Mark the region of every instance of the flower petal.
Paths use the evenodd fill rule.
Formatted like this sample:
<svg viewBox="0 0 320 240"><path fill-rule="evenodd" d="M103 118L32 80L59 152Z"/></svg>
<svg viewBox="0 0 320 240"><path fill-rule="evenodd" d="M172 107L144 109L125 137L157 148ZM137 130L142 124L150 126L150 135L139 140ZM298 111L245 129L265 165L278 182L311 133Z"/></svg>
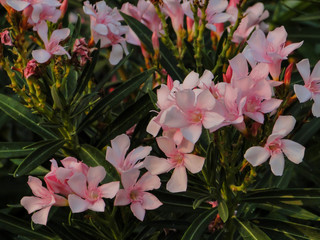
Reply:
<svg viewBox="0 0 320 240"><path fill-rule="evenodd" d="M309 89L308 90L305 86L294 84L294 90L297 97L300 103L303 103L309 100L312 96L312 94Z"/></svg>
<svg viewBox="0 0 320 240"><path fill-rule="evenodd" d="M140 186L143 191L149 191L151 190L160 188L161 184L160 179L159 177L155 175L151 175L150 172L147 172L140 178L136 184L136 186Z"/></svg>
<svg viewBox="0 0 320 240"><path fill-rule="evenodd" d="M38 49L40 50L33 50L32 53L33 58L39 63L44 63L48 61L51 57L51 54L47 51L43 49Z"/></svg>
<svg viewBox="0 0 320 240"><path fill-rule="evenodd" d="M202 124L193 124L188 126L180 129L184 137L188 140L194 144L198 141L202 132Z"/></svg>
<svg viewBox="0 0 320 240"><path fill-rule="evenodd" d="M298 63L296 65L297 68L305 83L307 83L309 81L310 75L310 64L308 59L304 59L302 60Z"/></svg>
<svg viewBox="0 0 320 240"><path fill-rule="evenodd" d="M167 159L155 157L156 156L147 156L145 160L143 165L151 174L156 175L164 173L169 171L172 169L172 165L167 161Z"/></svg>
<svg viewBox="0 0 320 240"><path fill-rule="evenodd" d="M74 194L70 194L68 197L69 206L70 206L72 213L77 213L82 212L87 210L90 204L90 203L86 201L78 196Z"/></svg>
<svg viewBox="0 0 320 240"><path fill-rule="evenodd" d="M129 195L128 192L122 189L120 189L116 195L114 202L114 205L117 206L122 206L130 204L130 199L128 195Z"/></svg>
<svg viewBox="0 0 320 240"><path fill-rule="evenodd" d="M180 166L180 167L175 168L172 175L170 179L167 183L166 189L171 192L174 193L179 192L183 192L187 190L187 176L186 169L184 166Z"/></svg>
<svg viewBox="0 0 320 240"><path fill-rule="evenodd" d="M141 221L143 221L145 214L145 210L139 202L136 202L132 203L130 207L132 212L133 212L134 216L140 220Z"/></svg>
<svg viewBox="0 0 320 240"><path fill-rule="evenodd" d="M271 169L274 175L278 176L282 176L284 168L284 157L282 153L280 151L280 153L272 155L269 163L271 167Z"/></svg>
<svg viewBox="0 0 320 240"><path fill-rule="evenodd" d="M292 116L279 116L273 128L272 134L275 134L283 136L283 137L288 135L293 129L295 125L296 121L294 117Z"/></svg>
<svg viewBox="0 0 320 240"><path fill-rule="evenodd" d="M29 2L17 0L7 0L6 3L11 7L17 11L21 11L28 7L30 4Z"/></svg>
<svg viewBox="0 0 320 240"><path fill-rule="evenodd" d="M244 155L244 157L251 165L256 166L257 166L265 162L270 156L269 152L264 148L259 146L256 146L249 148Z"/></svg>
<svg viewBox="0 0 320 240"><path fill-rule="evenodd" d="M68 184L72 190L72 191L78 195L83 198L85 198L87 189L87 179L85 175L81 173L77 172L68 180Z"/></svg>
<svg viewBox="0 0 320 240"><path fill-rule="evenodd" d="M305 147L298 143L291 140L285 139L280 141L282 144L281 149L288 159L296 164L298 164L302 162L304 155L305 151Z"/></svg>
<svg viewBox="0 0 320 240"><path fill-rule="evenodd" d="M101 185L99 188L102 194L102 197L105 198L114 198L114 197L117 193L119 191L120 183L119 181L114 181L116 182L112 182L105 184Z"/></svg>
<svg viewBox="0 0 320 240"><path fill-rule="evenodd" d="M193 71L189 73L184 80L183 84L182 85L184 89L192 89L196 87L197 85L198 87L199 81L199 74Z"/></svg>
<svg viewBox="0 0 320 240"><path fill-rule="evenodd" d="M205 158L192 154L185 154L184 157L184 164L187 169L192 173L197 173L201 171L202 170L205 159Z"/></svg>
<svg viewBox="0 0 320 240"><path fill-rule="evenodd" d="M89 203L88 209L92 210L93 211L100 212L104 212L105 208L105 203L103 199L99 199L99 200L90 205Z"/></svg>
<svg viewBox="0 0 320 240"><path fill-rule="evenodd" d="M112 45L112 49L110 53L110 57L109 58L110 64L114 65L118 64L121 59L122 59L123 55L123 49L120 44L114 44L116 45Z"/></svg>
<svg viewBox="0 0 320 240"><path fill-rule="evenodd" d="M157 208L161 206L162 204L157 197L156 198L153 194L146 192L145 192L143 196L143 200L142 207L147 210L152 210Z"/></svg>
<svg viewBox="0 0 320 240"><path fill-rule="evenodd" d="M49 212L51 208L51 206L47 206L49 207L46 207L37 212L32 215L32 221L37 224L39 224L46 225L48 217Z"/></svg>
<svg viewBox="0 0 320 240"><path fill-rule="evenodd" d="M105 171L104 167L100 166L95 166L97 167L91 167L89 168L87 176L88 186L89 189L94 188L96 188L100 182L104 179L106 175L106 171Z"/></svg>
<svg viewBox="0 0 320 240"><path fill-rule="evenodd" d="M121 182L124 188L126 189L132 186L136 183L138 178L140 174L140 171L137 169L131 169L130 171L124 172L121 175Z"/></svg>

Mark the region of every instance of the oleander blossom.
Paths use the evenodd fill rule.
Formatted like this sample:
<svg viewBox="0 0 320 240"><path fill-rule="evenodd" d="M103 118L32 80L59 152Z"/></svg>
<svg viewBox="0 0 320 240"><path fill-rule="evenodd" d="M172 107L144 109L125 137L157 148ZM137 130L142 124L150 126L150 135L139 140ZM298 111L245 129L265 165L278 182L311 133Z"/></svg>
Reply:
<svg viewBox="0 0 320 240"><path fill-rule="evenodd" d="M7 30L6 30L0 33L0 42L4 45L9 46L13 46L13 44L10 36L10 32Z"/></svg>
<svg viewBox="0 0 320 240"><path fill-rule="evenodd" d="M192 173L198 173L202 169L205 159L205 158L193 154L189 154L194 150L194 144L188 141L184 141L180 146L177 146L173 140L167 137L159 137L156 139L159 147L165 154L168 158L167 159L154 156L147 156L144 162L144 166L151 174L156 175L168 172L172 169L174 169L171 177L166 186L167 190L173 193L187 191L187 175L186 168Z"/></svg>
<svg viewBox="0 0 320 240"><path fill-rule="evenodd" d="M34 30L37 30L39 24L46 21L46 20L56 24L57 20L61 17L61 10L56 8L61 6L60 2L56 0L6 0L7 4L11 7L17 11L23 11L23 15L27 17L28 19L28 23L33 26L34 26Z"/></svg>
<svg viewBox="0 0 320 240"><path fill-rule="evenodd" d="M87 0L84 4L83 9L86 14L90 16L90 23L92 36L96 44L99 40L102 48L112 46L112 51L111 49L109 60L112 65L116 65L123 57L123 53L128 54L128 52L125 39L122 35L126 34L129 30L128 26L122 26L120 22L123 19L116 8L113 9L106 5L105 1L101 1L96 3L95 5L91 5Z"/></svg>
<svg viewBox="0 0 320 240"><path fill-rule="evenodd" d="M33 60L28 61L26 68L24 70L24 75L26 79L30 78L32 76L37 75L38 71L37 71L38 69L38 65L36 60L35 59L31 59Z"/></svg>
<svg viewBox="0 0 320 240"><path fill-rule="evenodd" d="M37 224L46 225L49 212L52 206L68 206L68 201L63 196L58 195L42 186L42 183L40 179L30 176L29 175L28 184L32 191L35 196L26 196L21 199L21 205L27 210L29 214L33 213L32 217L32 221Z"/></svg>
<svg viewBox="0 0 320 240"><path fill-rule="evenodd" d="M299 101L301 103L308 101L308 100L313 98L314 102L312 106L312 112L315 117L320 117L320 61L318 61L313 70L311 74L310 73L310 64L308 59L304 59L301 61L296 65L299 72L303 79L305 85L304 86L296 84L294 84L294 90Z"/></svg>
<svg viewBox="0 0 320 240"><path fill-rule="evenodd" d="M132 150L130 153L126 154L130 146L130 138L126 134L122 134L111 140L111 147L109 146L107 147L106 156L106 160L112 164L117 170L121 174L129 171L134 169L138 169L142 167L142 163L140 160L144 159L151 152L152 148L149 146L143 147L141 146Z"/></svg>
<svg viewBox="0 0 320 240"><path fill-rule="evenodd" d="M264 147L256 146L249 148L246 152L244 156L247 161L254 166L257 166L265 162L270 157L270 162L271 170L275 176L282 176L284 169L285 162L283 153L288 159L294 163L297 164L301 163L304 156L305 148L300 144L288 139L282 139L286 136L292 131L296 122L295 118L292 116L279 116L273 128L272 134L268 138L266 143Z"/></svg>
<svg viewBox="0 0 320 240"><path fill-rule="evenodd" d="M53 55L66 55L70 60L71 56L69 54L59 43L64 40L69 36L70 32L71 31L67 28L59 29L53 31L50 37L50 40L48 40L48 26L46 22L41 22L38 27L38 31L37 31L39 36L42 40L45 46L45 49L33 50L32 53L33 58L39 63L44 63L48 61L52 56Z"/></svg>
<svg viewBox="0 0 320 240"><path fill-rule="evenodd" d="M124 188L119 190L116 196L114 203L115 206L124 206L130 204L130 208L133 213L135 217L141 221L144 219L146 210L152 210L157 208L161 206L162 204L157 197L156 198L153 194L146 192L154 189L158 189L161 185L160 178L147 172L138 180L140 174L139 170L135 169L135 170L121 174L121 182Z"/></svg>

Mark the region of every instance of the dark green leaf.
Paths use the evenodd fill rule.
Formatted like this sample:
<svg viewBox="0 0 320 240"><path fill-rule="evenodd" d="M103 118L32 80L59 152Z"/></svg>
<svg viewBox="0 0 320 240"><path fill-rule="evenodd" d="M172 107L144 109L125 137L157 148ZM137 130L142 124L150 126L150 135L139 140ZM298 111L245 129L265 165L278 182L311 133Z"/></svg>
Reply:
<svg viewBox="0 0 320 240"><path fill-rule="evenodd" d="M177 66L178 64L177 60L175 58L170 51L166 48L164 44L160 41L160 56L161 54L160 61L161 65L165 68L168 73L174 80L178 80L181 82L183 81L185 77L181 69ZM153 48L151 39L152 33L150 29L149 29L143 24L134 18L130 16L120 12L120 13L126 22L129 26L136 34L139 38L140 40L149 52L153 52Z"/></svg>
<svg viewBox="0 0 320 240"><path fill-rule="evenodd" d="M0 144L0 158L7 158L24 157L31 153L31 152L36 149L33 148L29 149L25 149L23 148L31 144L30 142L3 142L1 143Z"/></svg>
<svg viewBox="0 0 320 240"><path fill-rule="evenodd" d="M239 227L239 231L244 240L270 240L270 239L260 228L248 221L241 221L237 218L235 217L233 218L238 225Z"/></svg>
<svg viewBox="0 0 320 240"><path fill-rule="evenodd" d="M0 109L2 110L9 116L24 126L45 139L48 139L57 138L52 132L38 125L39 121L40 122L39 118L35 115L31 113L32 112L20 103L12 98L3 94L0 94Z"/></svg>
<svg viewBox="0 0 320 240"><path fill-rule="evenodd" d="M80 33L81 27L81 17L78 13L77 17L77 21L74 27L72 23L73 31L69 40L68 45L69 46L71 47L71 51L72 49L76 39L78 38Z"/></svg>
<svg viewBox="0 0 320 240"><path fill-rule="evenodd" d="M91 145L85 144L81 146L79 155L80 155L81 160L89 166L93 167L98 166L103 166L105 169L107 173L106 177L103 182L119 181L119 175L114 167L107 161L106 162L105 156L101 151Z"/></svg>
<svg viewBox="0 0 320 240"><path fill-rule="evenodd" d="M320 129L320 118L314 118L309 122L303 125L299 131L297 132L293 138L293 140L298 142L303 145L305 145Z"/></svg>
<svg viewBox="0 0 320 240"><path fill-rule="evenodd" d="M14 177L18 177L22 175L27 174L34 169L46 161L50 158L64 145L65 141L60 139L58 140L48 140L47 144L43 144L43 145L32 152L27 156L14 172Z"/></svg>
<svg viewBox="0 0 320 240"><path fill-rule="evenodd" d="M223 201L223 200L219 202L218 207L218 212L220 216L224 223L225 222L227 221L229 216L228 207L225 201Z"/></svg>
<svg viewBox="0 0 320 240"><path fill-rule="evenodd" d="M45 229L42 228L37 230L32 230L30 226L30 223L24 221L19 218L11 216L11 215L0 213L0 228L6 231L12 232L13 234L17 234L28 237L32 239L36 239L43 240L47 239L48 240L55 240L62 239L59 237L54 235L50 232Z"/></svg>
<svg viewBox="0 0 320 240"><path fill-rule="evenodd" d="M208 210L199 215L192 223L183 235L182 240L195 240L202 239L201 237L203 233L207 228L210 222L213 221L217 213L217 209L211 209L209 210Z"/></svg>
<svg viewBox="0 0 320 240"><path fill-rule="evenodd" d="M137 102L133 104L123 111L106 129L102 134L103 138L100 141L98 145L99 146L101 147L105 145L111 140L115 137L123 133L146 116L150 111L150 110L154 109L153 103L152 103L148 94L145 94L144 96L140 98Z"/></svg>
<svg viewBox="0 0 320 240"><path fill-rule="evenodd" d="M150 69L138 75L127 81L117 88L111 93L107 96L99 101L84 119L81 123L77 130L78 132L80 131L86 126L97 118L101 113L107 109L110 109L120 102L126 97L134 91L143 83L147 80L154 71L154 69Z"/></svg>

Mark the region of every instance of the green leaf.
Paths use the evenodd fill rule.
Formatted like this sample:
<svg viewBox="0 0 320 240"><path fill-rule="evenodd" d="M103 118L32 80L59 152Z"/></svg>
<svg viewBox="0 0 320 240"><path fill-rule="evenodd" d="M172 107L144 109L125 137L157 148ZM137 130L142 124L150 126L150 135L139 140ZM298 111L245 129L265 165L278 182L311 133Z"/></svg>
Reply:
<svg viewBox="0 0 320 240"><path fill-rule="evenodd" d="M28 146L32 143L28 142L1 142L0 145L0 158L9 158L24 157L31 153L35 148L28 149L24 149L24 147Z"/></svg>
<svg viewBox="0 0 320 240"><path fill-rule="evenodd" d="M270 204L266 203L264 204L260 204L254 205L258 208L264 209L269 211L273 211L282 215L285 215L290 217L299 219L316 221L320 221L320 217L298 206L295 206L284 204L279 203L275 204Z"/></svg>
<svg viewBox="0 0 320 240"><path fill-rule="evenodd" d="M248 191L246 195L243 197L242 202L269 203L283 203L291 205L301 206L306 205L320 205L320 188L301 188L293 189L261 189Z"/></svg>
<svg viewBox="0 0 320 240"><path fill-rule="evenodd" d="M125 82L120 86L117 88L107 96L99 101L88 114L84 119L79 126L77 130L79 132L86 126L97 118L101 113L107 109L111 109L112 108L120 102L126 97L138 88L143 83L147 80L154 71L154 69L150 69L136 76Z"/></svg>
<svg viewBox="0 0 320 240"><path fill-rule="evenodd" d="M239 231L244 240L250 240L270 240L270 239L260 228L248 221L240 221L238 218L234 217L233 218L238 225L239 227Z"/></svg>
<svg viewBox="0 0 320 240"><path fill-rule="evenodd" d="M192 223L183 235L182 240L195 240L202 239L201 237L203 233L207 228L210 222L213 221L217 213L217 209L211 209L209 210L208 210L199 215Z"/></svg>
<svg viewBox="0 0 320 240"><path fill-rule="evenodd" d="M17 101L10 97L3 94L0 94L0 109L4 112L9 116L24 126L45 139L48 139L57 138L55 134L48 130L38 125L39 121L40 122L39 118L35 115L27 108Z"/></svg>
<svg viewBox="0 0 320 240"><path fill-rule="evenodd" d="M79 154L81 160L89 166L93 167L98 166L103 166L105 169L107 173L106 177L103 182L119 181L119 175L114 167L107 161L106 162L105 156L101 151L91 145L85 144L81 146Z"/></svg>
<svg viewBox="0 0 320 240"><path fill-rule="evenodd" d="M318 228L312 227L305 225L287 221L283 221L278 219L272 218L258 218L260 219L255 219L253 220L255 224L257 224L260 228L276 232L281 233L284 235L295 239L296 237L308 240L316 240L320 239L320 229Z"/></svg>
<svg viewBox="0 0 320 240"><path fill-rule="evenodd" d="M218 207L218 212L220 216L224 223L225 222L227 221L229 216L228 207L225 201L223 200L219 202Z"/></svg>
<svg viewBox="0 0 320 240"><path fill-rule="evenodd" d="M71 52L72 50L72 48L75 42L75 41L79 36L81 28L81 17L79 13L77 16L77 21L74 27L73 24L69 24L72 25L73 29L73 31L70 38L68 42L68 46L72 47L71 48Z"/></svg>
<svg viewBox="0 0 320 240"><path fill-rule="evenodd" d="M38 167L31 171L30 174L31 175L42 176L46 175L49 171L49 170L41 166L38 166ZM19 165L20 165L23 160L24 159L10 159L11 162L18 166Z"/></svg>
<svg viewBox="0 0 320 240"><path fill-rule="evenodd" d="M299 131L297 132L293 138L293 140L298 142L303 145L305 145L320 129L320 118L314 118L309 122L303 125Z"/></svg>
<svg viewBox="0 0 320 240"><path fill-rule="evenodd" d="M14 177L18 177L22 175L27 174L31 171L36 168L43 163L53 156L64 144L66 140L62 140L60 139L58 140L48 140L47 143L38 148L29 154L18 167L15 171L14 173Z"/></svg>
<svg viewBox="0 0 320 240"><path fill-rule="evenodd" d="M178 62L172 54L161 41L159 41L160 47L159 46L160 56L160 62L161 64L172 78L175 80L179 80L181 82L184 80L185 76L182 71L178 66ZM125 21L129 26L136 34L139 38L140 40L149 52L153 52L152 39L151 41L152 31L149 29L143 24L134 18L121 12L120 13Z"/></svg>
<svg viewBox="0 0 320 240"><path fill-rule="evenodd" d="M32 239L36 239L43 240L47 239L48 240L55 240L62 239L43 228L36 230L32 230L30 226L30 223L28 223L20 219L21 218L14 217L10 215L2 213L0 213L0 228L6 231L8 231L16 235L20 235L28 237Z"/></svg>
<svg viewBox="0 0 320 240"><path fill-rule="evenodd" d="M99 142L98 146L102 147L104 146L111 140L115 137L123 133L146 116L154 107L153 104L150 99L149 94L145 94L145 95L141 97L138 101L127 108L107 127L105 131L101 134L103 137Z"/></svg>

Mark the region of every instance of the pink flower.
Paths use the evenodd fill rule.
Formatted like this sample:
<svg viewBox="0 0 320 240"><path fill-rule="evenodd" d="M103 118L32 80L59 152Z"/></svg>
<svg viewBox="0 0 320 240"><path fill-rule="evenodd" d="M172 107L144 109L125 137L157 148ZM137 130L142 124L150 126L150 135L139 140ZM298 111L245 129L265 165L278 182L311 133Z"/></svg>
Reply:
<svg viewBox="0 0 320 240"><path fill-rule="evenodd" d="M45 47L45 49L41 49L32 51L32 55L35 60L39 63L44 63L48 61L52 56L53 55L67 55L69 59L71 58L69 54L63 47L59 45L60 42L68 37L71 31L67 28L55 30L52 32L49 42L48 39L48 27L46 22L41 22L39 25L38 29L38 33L40 37L44 43Z"/></svg>
<svg viewBox="0 0 320 240"><path fill-rule="evenodd" d="M320 117L320 61L318 61L310 76L310 67L309 60L305 59L301 61L296 65L298 70L304 81L305 85L303 86L295 84L294 85L294 90L297 96L298 100L302 103L307 101L312 98L314 101L314 103L312 107L312 112L314 116L319 117Z"/></svg>
<svg viewBox="0 0 320 240"><path fill-rule="evenodd" d="M140 221L143 221L145 214L145 210L152 210L158 208L163 204L152 194L147 192L148 191L159 188L161 184L159 176L154 176L147 172L137 181L140 173L139 170L134 170L121 175L121 181L124 188L119 190L116 196L114 203L115 206L122 206L130 204L130 208L136 218L137 217Z"/></svg>
<svg viewBox="0 0 320 240"><path fill-rule="evenodd" d="M269 164L274 175L279 176L283 175L284 165L284 159L283 152L288 159L294 163L298 164L302 161L304 154L306 148L301 145L291 140L283 139L286 136L293 130L296 120L291 116L279 116L274 126L272 133L268 138L266 143L264 147L256 146L249 148L246 152L244 156L246 160L254 166L257 166L265 162L270 156L271 158Z"/></svg>
<svg viewBox="0 0 320 240"><path fill-rule="evenodd" d="M184 12L179 0L164 0L163 3L164 12L168 15L169 15L172 23L172 26L177 35L181 34L179 33L183 28Z"/></svg>
<svg viewBox="0 0 320 240"><path fill-rule="evenodd" d="M190 154L193 150L194 146L191 142L185 141L185 145L180 145L178 148L172 139L165 137L159 137L156 139L159 147L165 154L168 158L166 159L153 156L148 156L144 162L144 166L151 174L156 175L170 171L171 169L175 169L174 170L171 177L166 186L167 190L174 193L179 192L186 191L187 187L187 177L186 168L192 173L198 173L202 169L205 159L196 155Z"/></svg>
<svg viewBox="0 0 320 240"><path fill-rule="evenodd" d="M0 33L0 39L2 44L9 46L13 46L9 31L7 30L6 30Z"/></svg>
<svg viewBox="0 0 320 240"><path fill-rule="evenodd" d="M85 13L90 16L91 26L91 31L93 38L96 44L100 39L101 47L106 47L113 46L110 55L109 60L112 65L116 65L123 57L123 52L128 55L125 39L121 36L128 32L128 26L121 26L120 20L123 20L116 8L112 9L106 5L105 1L97 2L94 6L90 5L89 1L84 2L84 3L83 9Z"/></svg>
<svg viewBox="0 0 320 240"><path fill-rule="evenodd" d="M32 76L37 74L37 71L38 67L37 63L35 59L31 59L33 60L28 61L26 68L24 70L24 75L26 79L27 79Z"/></svg>
<svg viewBox="0 0 320 240"><path fill-rule="evenodd" d="M69 194L73 193L72 189L69 186L67 182L75 173L81 173L85 175L86 176L88 172L89 167L85 164L72 157L67 157L60 161L62 162L63 167L58 167L58 165L55 159L50 160L52 164L51 167L51 171L47 174L45 175L44 179L46 183L49 190L55 193L58 193L63 195L67 197Z"/></svg>
<svg viewBox="0 0 320 240"><path fill-rule="evenodd" d="M117 136L115 139L111 140L111 147L108 146L107 149L106 156L106 160L112 164L117 170L120 174L129 171L133 169L137 169L141 168L142 163L138 161L142 159L143 159L149 154L152 149L152 148L148 146L146 147L140 147L133 149L126 157L126 154L129 148L130 144L130 140L128 136L124 134Z"/></svg>
<svg viewBox="0 0 320 240"><path fill-rule="evenodd" d="M67 200L63 197L57 195L43 187L40 179L30 176L29 177L28 184L32 191L35 197L23 197L21 200L21 205L26 208L29 214L36 212L32 216L32 221L37 224L46 225L49 212L52 206L67 206L68 204Z"/></svg>
<svg viewBox="0 0 320 240"><path fill-rule="evenodd" d="M7 4L14 9L18 11L23 11L23 14L28 17L28 23L32 25L33 26L35 26L46 20L50 21L51 22L56 23L59 18L61 15L61 11L57 9L61 4L59 1L55 0L7 0ZM33 30L37 30L37 26L36 28Z"/></svg>
<svg viewBox="0 0 320 240"><path fill-rule="evenodd" d="M126 14L131 16L138 20L145 25L154 33L157 35L161 30L162 28L161 21L157 14L153 5L150 1L140 0L139 0L137 4L137 6L135 6L129 3L124 3L121 8L121 11ZM131 28L129 28L129 30L126 35L126 41L131 44L139 46L141 45L141 43L137 35L133 32Z"/></svg>
<svg viewBox="0 0 320 240"><path fill-rule="evenodd" d="M105 208L105 201L101 198L113 198L119 190L119 182L112 182L102 185L98 187L98 184L105 178L106 174L105 169L101 166L95 167L90 167L87 175L79 172L75 173L67 182L70 187L74 193L69 195L68 196L69 205L73 213L77 213L85 211L88 209L99 212L103 212Z"/></svg>
<svg viewBox="0 0 320 240"><path fill-rule="evenodd" d="M254 29L260 29L264 31L268 30L268 25L263 22L262 21L269 17L269 12L266 10L264 10L264 4L259 2L254 5L246 10L244 14L245 17L242 19L239 26L235 32L233 36L233 37L232 41L236 43L240 43L245 40L247 39L247 38L251 33Z"/></svg>
<svg viewBox="0 0 320 240"><path fill-rule="evenodd" d="M267 38L266 38L264 33L259 29L255 31L247 42L249 50L247 48L247 53L246 55L247 59L253 58L255 61L260 62L268 63L270 73L274 80L278 80L281 70L281 64L282 60L287 59L287 56L293 51L301 46L303 42L291 44L287 46L285 46L286 39L288 34L283 26L277 28L273 31L269 32Z"/></svg>

